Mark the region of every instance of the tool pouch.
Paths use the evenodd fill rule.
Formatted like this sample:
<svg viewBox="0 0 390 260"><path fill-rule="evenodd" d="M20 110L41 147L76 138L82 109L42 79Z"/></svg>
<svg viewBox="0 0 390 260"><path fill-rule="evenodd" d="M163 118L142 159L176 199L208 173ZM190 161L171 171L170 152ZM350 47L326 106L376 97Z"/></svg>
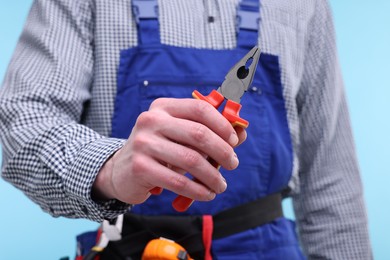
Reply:
<svg viewBox="0 0 390 260"><path fill-rule="evenodd" d="M141 259L143 251L149 241L159 237L164 237L173 240L185 248L192 258L197 259L203 259L205 254L204 251L204 245L202 237L203 221L201 216L146 216L127 213L124 217L122 233L122 239L119 241L111 241L102 253L100 257L101 260Z"/></svg>
<svg viewBox="0 0 390 260"><path fill-rule="evenodd" d="M136 260L141 259L144 249L149 241L156 238L162 237L173 240L184 248L193 259L212 259L211 252L211 240L226 237L253 228L269 223L278 218L283 216L281 201L283 196L283 192L268 195L255 201L225 210L213 216L149 216L126 213L124 217L122 231L122 239L118 241L110 241L108 245L100 255L100 260ZM80 255L85 255L82 251Z"/></svg>

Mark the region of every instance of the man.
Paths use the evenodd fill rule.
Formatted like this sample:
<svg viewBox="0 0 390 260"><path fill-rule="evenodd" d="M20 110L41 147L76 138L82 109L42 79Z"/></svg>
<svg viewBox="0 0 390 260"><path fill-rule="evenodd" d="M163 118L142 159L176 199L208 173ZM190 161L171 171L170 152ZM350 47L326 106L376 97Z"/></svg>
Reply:
<svg viewBox="0 0 390 260"><path fill-rule="evenodd" d="M153 1L123 1L112 3L101 1L35 1L1 91L0 115L4 154L3 177L22 190L44 210L55 216L80 217L94 220L113 219L129 209L137 216L180 216L169 204L177 194L197 200L183 215L214 215L273 196L288 188L293 199L303 251L308 258L359 259L371 258L362 191L339 68L337 61L332 20L327 2L310 0L292 1L261 1L261 9L258 1L159 1L158 8ZM264 224L218 238L213 237L211 248L203 248L217 259L304 259L296 238L294 224L279 215ZM247 140L235 149L246 137L246 132L238 128L233 128L223 116L208 103L187 98L195 88L204 94L218 86L229 68L252 47L258 44L262 52L253 85L243 99L242 117L252 123L247 130ZM230 172L221 169L221 174L206 160L210 156ZM151 196L150 192L155 186L165 189L161 195ZM197 182L184 176L185 171L201 181ZM270 210L280 207L271 203Z"/></svg>

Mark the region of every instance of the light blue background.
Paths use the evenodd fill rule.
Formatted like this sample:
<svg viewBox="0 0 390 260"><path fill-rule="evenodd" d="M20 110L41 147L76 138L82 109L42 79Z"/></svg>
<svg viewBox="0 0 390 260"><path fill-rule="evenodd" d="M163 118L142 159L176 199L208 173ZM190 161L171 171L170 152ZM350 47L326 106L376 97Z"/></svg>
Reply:
<svg viewBox="0 0 390 260"><path fill-rule="evenodd" d="M386 0L367 1L357 0L330 0L334 14L340 60L344 76L359 160L361 168L370 227L370 232L375 259L390 259L389 223L390 219L390 179L389 168L390 154L389 150L390 144L390 98L390 1ZM58 259L63 256L74 256L75 248L75 235L83 231L96 228L98 224L83 220L71 220L63 218L55 219L44 213L20 192L4 181L0 179L0 259L14 260L21 259ZM0 5L0 79L2 80L16 43L21 31L32 0L3 1ZM290 201L284 203L287 215L293 216Z"/></svg>

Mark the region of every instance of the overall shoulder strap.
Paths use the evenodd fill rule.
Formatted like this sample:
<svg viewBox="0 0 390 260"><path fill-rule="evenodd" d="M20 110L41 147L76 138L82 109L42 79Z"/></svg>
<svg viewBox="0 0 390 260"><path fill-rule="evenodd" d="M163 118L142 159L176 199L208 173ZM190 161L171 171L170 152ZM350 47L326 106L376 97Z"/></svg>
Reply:
<svg viewBox="0 0 390 260"><path fill-rule="evenodd" d="M132 0L132 10L134 18L137 24L138 36L138 44L156 44L161 42L160 37L158 15L158 0ZM257 45L260 20L260 0L241 0L237 9L236 28L237 26L237 47L250 48Z"/></svg>
<svg viewBox="0 0 390 260"><path fill-rule="evenodd" d="M239 4L237 10L237 18L236 22L237 30L237 47L242 47L246 49L257 45L258 41L259 30L260 22L260 0L242 0Z"/></svg>
<svg viewBox="0 0 390 260"><path fill-rule="evenodd" d="M137 24L138 36L138 45L147 44L160 44L160 37L158 15L158 0L132 0L132 10L134 19Z"/></svg>

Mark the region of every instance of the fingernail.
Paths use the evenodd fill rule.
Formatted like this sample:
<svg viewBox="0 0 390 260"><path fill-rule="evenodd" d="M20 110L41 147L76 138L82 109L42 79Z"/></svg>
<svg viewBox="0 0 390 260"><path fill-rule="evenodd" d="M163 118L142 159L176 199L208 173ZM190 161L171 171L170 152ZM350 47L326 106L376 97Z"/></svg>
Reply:
<svg viewBox="0 0 390 260"><path fill-rule="evenodd" d="M208 199L211 200L212 200L216 197L216 193L215 193L210 190L209 193Z"/></svg>
<svg viewBox="0 0 390 260"><path fill-rule="evenodd" d="M231 158L231 168L234 169L238 166L239 162L238 158L236 153L235 152Z"/></svg>
<svg viewBox="0 0 390 260"><path fill-rule="evenodd" d="M229 140L228 141L231 146L235 146L237 145L239 140L237 135L236 132L233 132L229 138Z"/></svg>
<svg viewBox="0 0 390 260"><path fill-rule="evenodd" d="M223 180L221 188L220 193L224 192L227 188L227 184L226 180L222 177L222 181Z"/></svg>

